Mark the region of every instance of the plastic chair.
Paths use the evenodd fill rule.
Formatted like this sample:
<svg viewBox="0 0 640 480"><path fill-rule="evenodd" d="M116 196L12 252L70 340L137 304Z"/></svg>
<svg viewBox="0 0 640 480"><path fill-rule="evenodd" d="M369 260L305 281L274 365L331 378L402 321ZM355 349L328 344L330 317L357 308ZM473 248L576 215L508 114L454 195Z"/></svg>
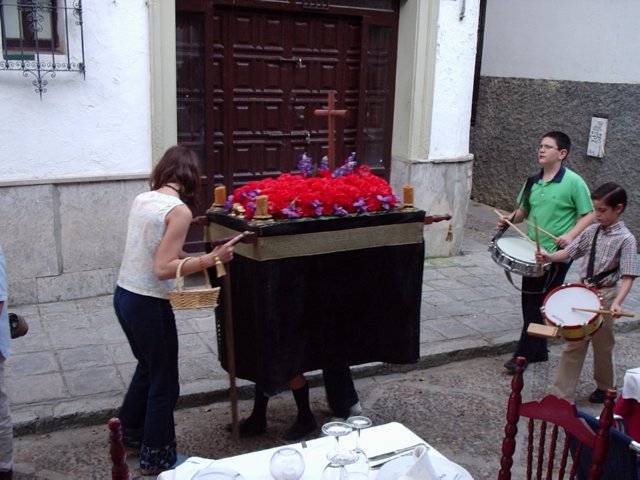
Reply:
<svg viewBox="0 0 640 480"><path fill-rule="evenodd" d="M498 480L510 480L512 474L513 458L516 448L516 436L518 432L518 424L521 417L527 418L526 442L526 478L531 479L534 474L538 478L575 479L585 445L592 453L588 468L588 480L598 480L602 478L603 466L608 452L609 434L613 420L613 408L616 391L608 390L597 432L593 431L584 419L580 418L573 402L549 394L541 400L522 403L523 372L526 359L518 356L516 369L511 385L512 391L509 398L505 431L505 437L502 444L501 468L498 476ZM518 478L523 478L524 474L518 474ZM572 442L574 447L571 452Z"/></svg>
<svg viewBox="0 0 640 480"><path fill-rule="evenodd" d="M636 442L624 432L624 425L616 424L616 428L610 429L610 436L609 451L605 462L603 466L603 479L615 479L636 480L640 479L639 470L639 466L640 443ZM577 478L581 480L588 478L588 469L591 456L591 450L585 447L581 460ZM591 428L595 431L599 428L599 419L585 412L578 411L579 416L585 420ZM623 426L621 430L617 425Z"/></svg>
<svg viewBox="0 0 640 480"><path fill-rule="evenodd" d="M111 473L111 480L130 480L130 474L128 466L126 462L126 448L122 440L122 428L120 418L115 417L110 419L108 423L110 443L110 454L112 462Z"/></svg>

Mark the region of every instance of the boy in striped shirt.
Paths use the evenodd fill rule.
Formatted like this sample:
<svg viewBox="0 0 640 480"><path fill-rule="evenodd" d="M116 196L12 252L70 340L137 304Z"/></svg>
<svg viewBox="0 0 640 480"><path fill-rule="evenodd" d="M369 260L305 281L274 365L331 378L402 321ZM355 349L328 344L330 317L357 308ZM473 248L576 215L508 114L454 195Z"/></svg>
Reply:
<svg viewBox="0 0 640 480"><path fill-rule="evenodd" d="M620 218L627 205L627 195L624 189L613 182L602 184L590 194L594 204L597 222L591 225L563 250L550 253L543 251L535 256L538 262L555 262L588 256L580 272L584 283L596 288L610 314L604 315L602 327L593 336L577 341L566 342L551 393L557 396L574 400L577 385L589 344L592 343L593 349L595 390L589 397L590 403L604 403L607 389L615 389L615 376L613 354L615 342L613 330L614 319L622 312L622 304L640 270L638 261L636 239Z"/></svg>

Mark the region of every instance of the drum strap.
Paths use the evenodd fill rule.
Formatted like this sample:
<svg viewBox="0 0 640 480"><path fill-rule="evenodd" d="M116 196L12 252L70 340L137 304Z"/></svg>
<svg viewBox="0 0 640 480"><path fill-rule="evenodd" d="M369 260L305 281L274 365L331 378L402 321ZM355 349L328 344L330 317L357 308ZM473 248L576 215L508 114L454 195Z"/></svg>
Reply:
<svg viewBox="0 0 640 480"><path fill-rule="evenodd" d="M520 208L527 202L533 185L538 179L540 174L536 174L527 178L524 188L523 194L520 202L517 206ZM490 242L495 243L498 238L500 238L509 227L510 225L506 222L498 231L494 236ZM516 212L510 217L510 222L514 222ZM508 277L511 281L509 274Z"/></svg>
<svg viewBox="0 0 640 480"><path fill-rule="evenodd" d="M556 269L552 263L551 269L547 274L547 279L545 285L541 291L531 291L523 290L516 285L513 281L511 274L508 270L504 270L505 275L514 288L519 291L526 294L541 294L547 291L548 287L555 278L557 273Z"/></svg>
<svg viewBox="0 0 640 480"><path fill-rule="evenodd" d="M600 225L596 231L592 242L591 247L590 254L587 267L587 276L584 280L587 285L595 287L607 277L612 274L616 272L618 268L611 269L604 272L601 272L594 276L594 269L596 252L597 238L602 226Z"/></svg>

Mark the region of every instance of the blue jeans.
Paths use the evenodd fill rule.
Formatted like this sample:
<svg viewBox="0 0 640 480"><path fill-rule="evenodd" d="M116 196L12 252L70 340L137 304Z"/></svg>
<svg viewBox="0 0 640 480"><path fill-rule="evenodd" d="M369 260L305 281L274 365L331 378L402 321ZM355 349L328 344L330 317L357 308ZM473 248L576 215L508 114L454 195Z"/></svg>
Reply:
<svg viewBox="0 0 640 480"><path fill-rule="evenodd" d="M174 410L179 394L178 365L178 339L175 318L168 300L136 294L117 286L114 296L114 306L116 315L122 327L138 363L118 414L126 431L139 431L142 437L141 467L146 468L152 467L169 468L176 462L176 449L174 419Z"/></svg>

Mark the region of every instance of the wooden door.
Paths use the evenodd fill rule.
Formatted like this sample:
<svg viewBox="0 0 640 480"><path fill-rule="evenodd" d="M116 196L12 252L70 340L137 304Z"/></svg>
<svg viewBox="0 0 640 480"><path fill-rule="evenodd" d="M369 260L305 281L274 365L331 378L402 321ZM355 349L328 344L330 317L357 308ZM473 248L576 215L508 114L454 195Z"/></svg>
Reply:
<svg viewBox="0 0 640 480"><path fill-rule="evenodd" d="M336 164L340 165L353 150L357 153L359 162L370 165L378 175L389 177L398 8L396 0L375 1L377 9L362 8L368 1L355 2L360 8L349 7L349 1L337 2L348 6L332 7L328 1L325 9L308 11L298 2L233 1L215 0L176 0L179 142L190 146L198 152L203 162L203 212L211 204L213 187L224 183L229 191L250 181L294 171L300 154L306 153L318 162L327 152L327 119L313 115L314 110L326 107L329 89L336 91L336 107L348 110L347 118L336 120Z"/></svg>

